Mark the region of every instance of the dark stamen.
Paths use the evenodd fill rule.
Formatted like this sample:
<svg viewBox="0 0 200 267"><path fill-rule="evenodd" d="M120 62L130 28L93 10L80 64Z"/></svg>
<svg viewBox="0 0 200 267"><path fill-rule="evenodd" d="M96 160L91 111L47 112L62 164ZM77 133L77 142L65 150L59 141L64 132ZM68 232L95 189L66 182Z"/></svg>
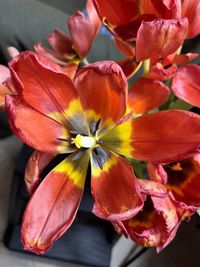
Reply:
<svg viewBox="0 0 200 267"><path fill-rule="evenodd" d="M73 161L78 159L83 155L84 151L85 150L80 150L71 158L72 160Z"/></svg>
<svg viewBox="0 0 200 267"><path fill-rule="evenodd" d="M72 139L70 138L67 139L57 138L57 140L66 142L71 143L72 141Z"/></svg>
<svg viewBox="0 0 200 267"><path fill-rule="evenodd" d="M69 132L72 134L77 134L75 135L80 134L80 132L76 130L70 130Z"/></svg>
<svg viewBox="0 0 200 267"><path fill-rule="evenodd" d="M95 153L93 153L94 159L98 165L101 170L102 170L105 162L109 159L109 155L107 151L100 147L98 147L92 151Z"/></svg>
<svg viewBox="0 0 200 267"><path fill-rule="evenodd" d="M90 126L90 131L92 135L96 134L97 130L98 130L100 125L101 120L100 118L97 122L93 121L91 121Z"/></svg>

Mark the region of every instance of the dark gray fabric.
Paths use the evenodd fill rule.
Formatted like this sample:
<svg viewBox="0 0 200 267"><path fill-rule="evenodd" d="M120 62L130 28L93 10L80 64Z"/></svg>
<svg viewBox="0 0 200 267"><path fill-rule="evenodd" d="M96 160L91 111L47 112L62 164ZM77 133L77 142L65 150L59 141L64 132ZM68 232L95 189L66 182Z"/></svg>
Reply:
<svg viewBox="0 0 200 267"><path fill-rule="evenodd" d="M0 0L0 63L5 64L9 58L6 52L6 46L14 46L21 51L29 49L33 49L33 45L38 42L41 42L47 44L46 38L51 31L55 28L58 28L68 33L66 22L67 17L78 9L82 10L86 1L84 0L60 0L56 1L48 0ZM89 61L94 61L106 59L115 59L119 57L116 49L108 36L99 36L95 42L89 57Z"/></svg>
<svg viewBox="0 0 200 267"><path fill-rule="evenodd" d="M65 13L70 14L71 14L77 10L80 10L85 6L86 0L36 0L38 1L55 8L60 10Z"/></svg>

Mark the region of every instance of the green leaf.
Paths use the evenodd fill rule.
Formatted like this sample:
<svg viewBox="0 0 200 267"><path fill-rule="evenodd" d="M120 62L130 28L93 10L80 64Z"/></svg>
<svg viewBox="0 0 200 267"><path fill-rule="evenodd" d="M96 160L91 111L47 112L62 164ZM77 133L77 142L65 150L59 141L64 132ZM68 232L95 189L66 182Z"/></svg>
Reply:
<svg viewBox="0 0 200 267"><path fill-rule="evenodd" d="M186 110L190 110L193 106L190 104L180 99L177 99L176 101L170 104L169 109L177 109Z"/></svg>
<svg viewBox="0 0 200 267"><path fill-rule="evenodd" d="M133 167L134 171L134 172L138 178L143 178L147 177L145 175L145 171L146 167L145 166L145 162L136 160L129 158L127 158L127 159Z"/></svg>

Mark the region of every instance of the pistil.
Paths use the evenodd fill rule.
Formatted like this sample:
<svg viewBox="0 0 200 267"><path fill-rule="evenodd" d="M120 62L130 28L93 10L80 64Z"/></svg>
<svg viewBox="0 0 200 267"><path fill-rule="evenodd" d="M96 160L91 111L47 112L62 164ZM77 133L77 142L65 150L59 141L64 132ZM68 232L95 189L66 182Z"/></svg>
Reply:
<svg viewBox="0 0 200 267"><path fill-rule="evenodd" d="M71 138L72 142L71 140L71 144L75 144L77 148L82 148L80 147L86 148L90 148L95 146L96 144L96 139L94 137L88 136L83 136L80 134L78 134L75 138Z"/></svg>

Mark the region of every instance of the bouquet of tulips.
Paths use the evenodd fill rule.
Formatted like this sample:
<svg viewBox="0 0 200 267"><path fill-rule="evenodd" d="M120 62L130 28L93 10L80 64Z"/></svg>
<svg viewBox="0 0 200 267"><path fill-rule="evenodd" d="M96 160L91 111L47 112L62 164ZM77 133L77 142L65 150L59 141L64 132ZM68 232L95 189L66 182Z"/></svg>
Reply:
<svg viewBox="0 0 200 267"><path fill-rule="evenodd" d="M200 34L200 0L87 0L85 13L78 11L67 20L70 36L55 28L48 38L51 49L40 43L35 44L35 51L20 52L13 47L7 48L12 59L9 63L9 68L0 65L0 107L6 111L12 132L29 146L35 149L27 164L25 178L27 189L31 196L23 217L22 230L22 243L25 249L40 254L45 253L59 237L65 233L74 221L83 193L87 172L91 173L91 192L94 198L93 214L110 222L119 234L123 234L139 244L147 247L156 246L158 253L172 241L182 221L192 216L200 207L200 115L188 110L200 106L200 66L189 63L199 54L181 52L184 41ZM94 40L102 27L107 28L114 44L125 57L117 62L110 60L89 63L87 57ZM63 155L62 161L50 171L45 178L41 180L41 174L44 169L59 153ZM130 79L136 75L137 79Z"/></svg>

